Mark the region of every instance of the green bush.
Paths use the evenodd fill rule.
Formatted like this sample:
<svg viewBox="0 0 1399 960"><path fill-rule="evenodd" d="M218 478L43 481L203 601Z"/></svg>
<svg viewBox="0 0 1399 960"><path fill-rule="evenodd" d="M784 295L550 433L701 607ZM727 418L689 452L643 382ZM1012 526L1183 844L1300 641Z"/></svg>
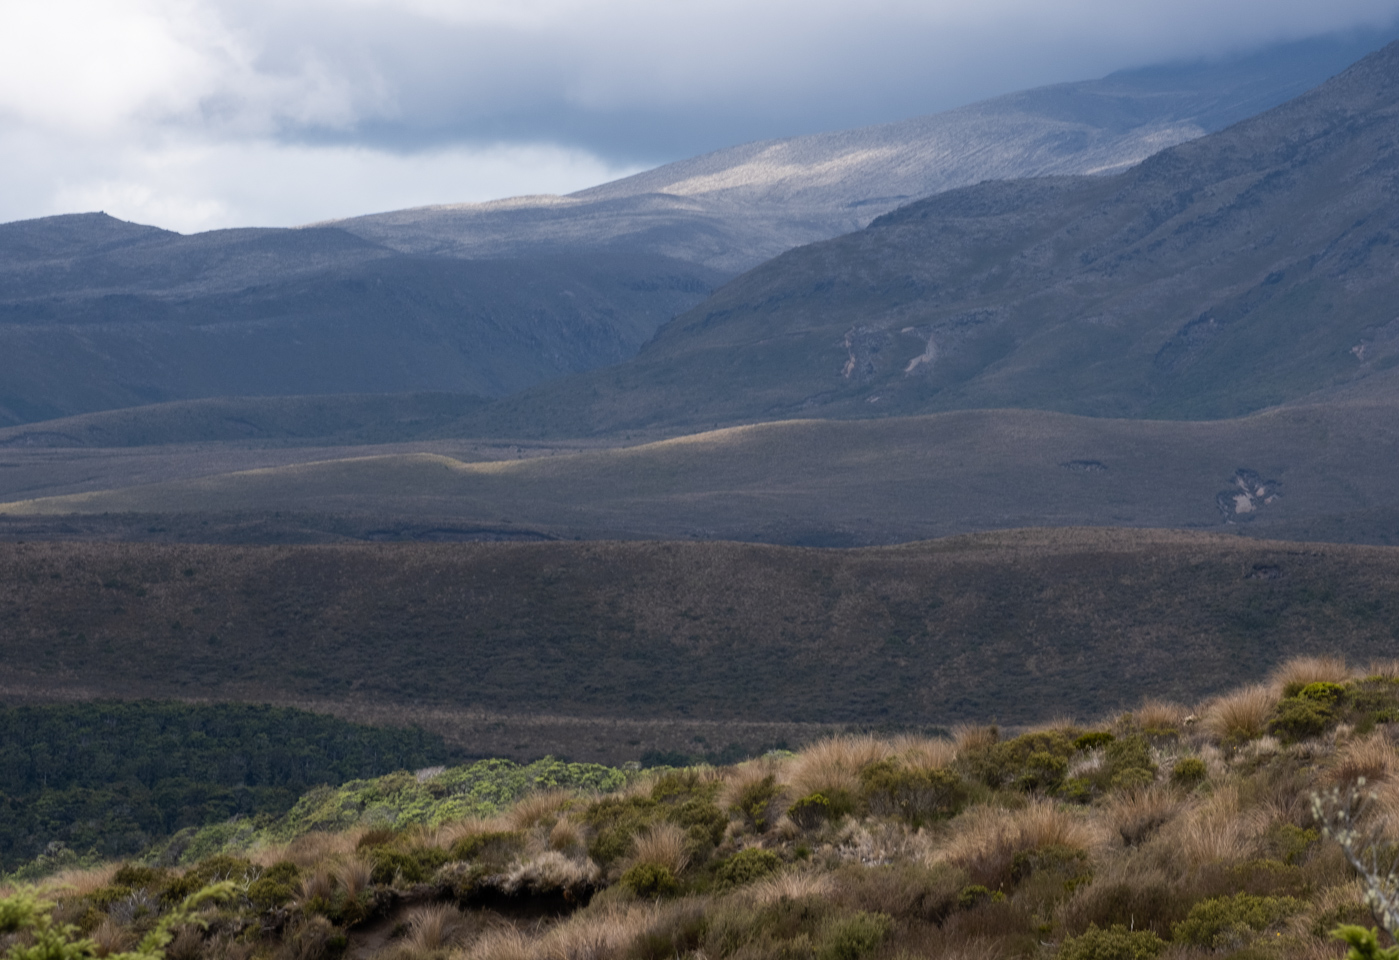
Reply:
<svg viewBox="0 0 1399 960"><path fill-rule="evenodd" d="M437 869L448 861L448 854L435 848L417 847L406 849L384 846L371 849L370 856L373 883L384 885L390 885L400 881L408 883L423 883L430 879Z"/></svg>
<svg viewBox="0 0 1399 960"><path fill-rule="evenodd" d="M1206 779L1208 772L1207 767L1202 759L1195 757L1187 757L1179 759L1172 769L1171 776L1172 783L1189 788L1193 787L1201 783Z"/></svg>
<svg viewBox="0 0 1399 960"><path fill-rule="evenodd" d="M1239 945L1285 918L1300 911L1305 905L1302 901L1289 897L1267 897L1244 894L1206 899L1194 905L1184 921L1175 924L1172 931L1174 940L1216 949Z"/></svg>
<svg viewBox="0 0 1399 960"><path fill-rule="evenodd" d="M865 769L861 775L864 798L870 812L877 816L897 816L916 827L928 822L955 816L966 805L968 792L960 777L950 770L903 767L891 761L880 761Z"/></svg>
<svg viewBox="0 0 1399 960"><path fill-rule="evenodd" d="M1075 750L1086 752L1103 747L1113 742L1116 738L1112 733L1105 731L1091 731L1076 738L1073 743Z"/></svg>
<svg viewBox="0 0 1399 960"><path fill-rule="evenodd" d="M1153 932L1145 930L1132 931L1123 925L1114 925L1106 929L1100 929L1095 924L1091 924L1081 936L1066 938L1062 943L1057 954L1057 960L1152 960L1165 949L1166 943Z"/></svg>
<svg viewBox="0 0 1399 960"><path fill-rule="evenodd" d="M1347 688L1342 685L1325 682L1316 682L1301 687L1280 700L1268 725L1268 731L1288 743L1319 736L1338 721L1337 711L1347 697Z"/></svg>
<svg viewBox="0 0 1399 960"><path fill-rule="evenodd" d="M647 898L656 898L664 896L672 896L680 892L680 883L668 866L644 861L635 865L625 872L620 881L622 886L637 896Z"/></svg>
<svg viewBox="0 0 1399 960"><path fill-rule="evenodd" d="M880 913L859 912L852 915L831 921L823 932L816 954L817 960L857 960L875 950L881 945L891 929L892 923L890 916Z"/></svg>
<svg viewBox="0 0 1399 960"><path fill-rule="evenodd" d="M299 868L292 862L283 860L276 863L262 872L260 876L249 885L247 893L250 900L261 909L267 909L287 903L294 899L296 892L296 884L300 874Z"/></svg>
<svg viewBox="0 0 1399 960"><path fill-rule="evenodd" d="M782 791L774 776L770 774L760 780L746 785L735 800L731 809L740 814L751 827L758 832L764 832L769 828L773 805Z"/></svg>
<svg viewBox="0 0 1399 960"><path fill-rule="evenodd" d="M772 851L756 848L751 848L736 853L718 865L715 875L718 886L724 888L745 885L776 872L782 865L782 859Z"/></svg>
<svg viewBox="0 0 1399 960"><path fill-rule="evenodd" d="M525 841L523 834L516 832L487 832L465 836L455 842L450 849L449 856L452 861L483 861L490 864L503 866L511 861L523 850Z"/></svg>
<svg viewBox="0 0 1399 960"><path fill-rule="evenodd" d="M787 815L802 829L813 829L823 823L836 819L834 804L824 794L817 792L798 799L788 808Z"/></svg>

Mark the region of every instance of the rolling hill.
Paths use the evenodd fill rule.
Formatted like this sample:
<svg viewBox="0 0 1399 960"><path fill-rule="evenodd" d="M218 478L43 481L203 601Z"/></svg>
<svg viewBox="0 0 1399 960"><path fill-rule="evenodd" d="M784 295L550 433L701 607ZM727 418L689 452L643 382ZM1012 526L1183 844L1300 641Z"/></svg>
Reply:
<svg viewBox="0 0 1399 960"><path fill-rule="evenodd" d="M63 451L6 451L0 476L0 512L22 536L36 536L46 518L65 525L77 515L182 515L189 538L224 538L204 522L219 515L280 516L284 527L302 526L313 539L425 536L568 538L722 539L837 546L891 543L1008 527L1097 525L1235 530L1263 536L1388 542L1399 535L1399 414L1394 404L1354 401L1274 410L1229 421L1129 421L1025 410L971 411L863 421L789 421L726 429L638 445L572 452L550 448L452 456L450 445L279 450L269 466L221 473L210 464L237 462L231 452L162 460L161 450L88 452L47 469L57 481L84 491L38 498L41 473L20 469L34 457L51 464ZM102 470L117 481L139 455L155 457L153 470L184 471L185 478L102 489ZM26 492L5 494L6 482Z"/></svg>

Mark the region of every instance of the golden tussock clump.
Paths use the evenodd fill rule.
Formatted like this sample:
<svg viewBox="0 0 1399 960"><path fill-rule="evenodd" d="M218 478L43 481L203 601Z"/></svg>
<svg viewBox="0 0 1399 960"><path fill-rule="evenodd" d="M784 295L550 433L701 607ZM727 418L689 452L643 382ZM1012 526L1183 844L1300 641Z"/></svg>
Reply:
<svg viewBox="0 0 1399 960"><path fill-rule="evenodd" d="M653 865L666 868L674 875L680 875L689 861L686 832L676 824L662 822L655 824L637 834L633 844L632 863Z"/></svg>
<svg viewBox="0 0 1399 960"><path fill-rule="evenodd" d="M1220 742L1243 743L1263 736L1279 699L1279 694L1273 686L1265 684L1255 684L1240 689L1212 700L1205 707L1203 713L1205 729Z"/></svg>
<svg viewBox="0 0 1399 960"><path fill-rule="evenodd" d="M1353 672L1347 665L1343 657L1333 656L1295 657L1284 662L1270 673L1268 682L1280 696L1284 690L1296 689L1320 682L1342 684L1353 677Z"/></svg>
<svg viewBox="0 0 1399 960"><path fill-rule="evenodd" d="M527 795L515 804L504 818L511 830L527 830L545 821L553 822L561 812L575 802L575 797L570 791L552 789L535 792Z"/></svg>
<svg viewBox="0 0 1399 960"><path fill-rule="evenodd" d="M791 784L799 796L836 793L851 794L857 793L860 787L859 773L874 763L889 757L893 751L890 744L870 736L847 736L822 740L802 750L792 761L789 775Z"/></svg>
<svg viewBox="0 0 1399 960"><path fill-rule="evenodd" d="M911 768L927 770L937 770L944 769L952 765L958 756L957 746L953 740L911 736L900 736L892 739L889 744L891 751L902 762Z"/></svg>

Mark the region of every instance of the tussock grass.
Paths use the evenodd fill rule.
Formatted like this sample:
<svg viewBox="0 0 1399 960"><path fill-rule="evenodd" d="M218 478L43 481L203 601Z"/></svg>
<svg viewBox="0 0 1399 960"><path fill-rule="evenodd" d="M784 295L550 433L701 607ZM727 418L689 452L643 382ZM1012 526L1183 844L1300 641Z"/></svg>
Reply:
<svg viewBox="0 0 1399 960"><path fill-rule="evenodd" d="M499 816L421 827L317 833L255 851L249 861L226 861L216 870L243 876L251 894L204 931L180 933L183 957L318 957L348 935L353 956L362 930L396 928L383 960L703 957L720 960L772 957L1057 960L1063 943L1095 929L1149 932L1167 942L1161 958L1206 958L1224 953L1198 943L1201 917L1226 911L1236 894L1266 899L1267 925L1230 927L1231 957L1337 957L1327 932L1338 923L1367 922L1361 892L1336 845L1318 835L1311 817L1311 792L1365 777L1376 793L1363 826L1399 838L1399 760L1388 720L1399 692L1352 679L1346 693L1358 706L1310 739L1288 742L1218 718L1235 704L1282 706L1271 683L1233 692L1199 710L1205 722L1186 724L1187 707L1153 703L1094 723L1051 724L1028 731L961 731L957 740L847 736L822 740L800 751L725 767L654 770L609 793L583 788L527 795ZM183 871L127 865L73 872L48 884L68 921L81 921L105 950L119 950L169 900L168 891L203 868L195 863ZM882 791L908 787L907 797L951 782L960 790L958 803L915 823ZM846 791L841 812L799 821L780 809L819 790ZM1207 778L1179 783L1169 773L1180 758L1201 759ZM1289 683L1318 674L1314 663L1281 671ZM257 883L274 875L287 881L285 893Z"/></svg>
<svg viewBox="0 0 1399 960"><path fill-rule="evenodd" d="M1219 740L1230 743L1241 743L1254 740L1262 736L1280 697L1280 692L1272 684L1254 684L1219 697L1207 704L1204 710L1205 727Z"/></svg>

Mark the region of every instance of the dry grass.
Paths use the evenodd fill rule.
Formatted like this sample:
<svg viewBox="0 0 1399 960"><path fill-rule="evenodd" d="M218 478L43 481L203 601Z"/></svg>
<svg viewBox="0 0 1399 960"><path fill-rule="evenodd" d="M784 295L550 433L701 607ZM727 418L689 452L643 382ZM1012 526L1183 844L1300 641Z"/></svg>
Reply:
<svg viewBox="0 0 1399 960"><path fill-rule="evenodd" d="M680 875L689 861L686 832L675 824L665 822L655 824L635 836L631 863L636 864L650 864L667 868L676 876Z"/></svg>
<svg viewBox="0 0 1399 960"><path fill-rule="evenodd" d="M1379 730L1363 738L1349 740L1339 747L1334 760L1324 774L1325 781L1331 784L1340 785L1354 783L1362 777L1367 784L1377 784L1393 780L1399 758L1394 745L1383 730Z"/></svg>
<svg viewBox="0 0 1399 960"><path fill-rule="evenodd" d="M860 788L859 773L868 766L891 755L891 745L871 736L846 736L822 740L802 750L792 761L789 774L789 779L797 794L803 796L813 793L856 793Z"/></svg>
<svg viewBox="0 0 1399 960"><path fill-rule="evenodd" d="M559 923L529 934L515 928L496 929L487 932L463 952L463 960L603 960L624 955L629 947L651 930L671 925L677 917L693 909L693 905L681 900L654 904L609 904L606 908L575 915Z"/></svg>
<svg viewBox="0 0 1399 960"><path fill-rule="evenodd" d="M407 950L419 955L436 953L457 945L463 941L471 928L470 922L458 909L449 904L435 904L414 909L406 919L407 933L402 944Z"/></svg>
<svg viewBox="0 0 1399 960"><path fill-rule="evenodd" d="M1247 806L1237 784L1229 783L1219 787L1208 797L1187 807L1157 835L1156 846L1183 868L1198 867L1208 864L1232 865L1262 854L1261 843L1264 835L1274 819L1274 812Z"/></svg>
<svg viewBox="0 0 1399 960"><path fill-rule="evenodd" d="M1108 829L1119 837L1125 846L1138 846L1176 816L1182 805L1180 800L1171 789L1161 786L1151 786L1113 794L1104 806L1102 816Z"/></svg>
<svg viewBox="0 0 1399 960"><path fill-rule="evenodd" d="M1011 868L1016 854L1051 847L1074 849L1090 853L1106 848L1111 842L1102 824L1092 821L1084 811L1073 811L1046 800L1036 799L1015 810L985 806L974 807L952 822L948 841L925 857L930 863L947 862L965 870L973 881L997 890L1009 882Z"/></svg>
<svg viewBox="0 0 1399 960"><path fill-rule="evenodd" d="M958 753L956 742L946 739L911 736L906 735L893 738L890 742L891 751L905 764L916 769L936 770L948 767L956 760Z"/></svg>
<svg viewBox="0 0 1399 960"><path fill-rule="evenodd" d="M552 789L532 793L519 800L504 818L512 830L527 830L545 822L552 823L559 815L576 801L574 794L566 790Z"/></svg>
<svg viewBox="0 0 1399 960"><path fill-rule="evenodd" d="M86 896L99 889L108 885L121 864L115 862L90 868L70 869L61 871L39 882L38 887L40 891L51 895L59 892L69 896Z"/></svg>
<svg viewBox="0 0 1399 960"><path fill-rule="evenodd" d="M574 893L597 884L601 876L600 868L592 860L571 858L557 851L546 851L530 859L518 863L511 867L500 883L500 888L508 893L527 892L543 893L560 891Z"/></svg>
<svg viewBox="0 0 1399 960"><path fill-rule="evenodd" d="M980 725L957 725L951 729L954 745L959 753L985 749L994 745L1000 737L995 727Z"/></svg>
<svg viewBox="0 0 1399 960"><path fill-rule="evenodd" d="M793 871L789 870L764 878L748 888L748 895L759 905L768 905L784 900L795 900L810 897L827 897L835 890L835 882L830 874L813 870Z"/></svg>
<svg viewBox="0 0 1399 960"><path fill-rule="evenodd" d="M1219 741L1229 743L1243 743L1261 737L1266 731L1267 722L1278 702L1279 694L1270 684L1253 684L1211 700L1205 707L1203 713L1205 729Z"/></svg>
<svg viewBox="0 0 1399 960"><path fill-rule="evenodd" d="M314 868L302 873L298 880L297 891L299 900L305 903L320 899L328 899L334 894L336 886L336 874L333 865L321 860Z"/></svg>
<svg viewBox="0 0 1399 960"><path fill-rule="evenodd" d="M111 917L107 917L91 932L91 938L96 945L96 952L98 957L105 957L111 954L124 952L134 945L136 937L133 931L115 922Z"/></svg>
<svg viewBox="0 0 1399 960"><path fill-rule="evenodd" d="M550 849L566 853L580 851L584 846L585 834L583 826L564 815L558 819L550 829L548 837L548 845Z"/></svg>
<svg viewBox="0 0 1399 960"><path fill-rule="evenodd" d="M346 895L352 898L356 897L370 887L372 876L372 865L362 858L355 856L338 865L335 871L335 876Z"/></svg>
<svg viewBox="0 0 1399 960"><path fill-rule="evenodd" d="M1337 656L1311 656L1293 658L1286 661L1273 670L1269 675L1269 682L1279 694L1287 687L1301 687L1315 682L1344 683L1353 677L1353 671L1348 667L1344 658Z"/></svg>
<svg viewBox="0 0 1399 960"><path fill-rule="evenodd" d="M440 825L436 830L434 835L435 845L441 849L449 849L460 840L470 837L490 833L507 832L510 828L510 823L504 816L487 818L469 818Z"/></svg>
<svg viewBox="0 0 1399 960"><path fill-rule="evenodd" d="M1146 731L1162 731L1172 729L1179 730L1183 728L1186 717L1191 715L1191 709L1177 703L1156 699L1152 699L1144 702L1133 714L1137 726Z"/></svg>
<svg viewBox="0 0 1399 960"><path fill-rule="evenodd" d="M285 859L294 863L302 870L313 869L328 861L338 860L353 854L364 831L360 830L336 834L321 832L311 832L295 839L279 852L272 862Z"/></svg>

